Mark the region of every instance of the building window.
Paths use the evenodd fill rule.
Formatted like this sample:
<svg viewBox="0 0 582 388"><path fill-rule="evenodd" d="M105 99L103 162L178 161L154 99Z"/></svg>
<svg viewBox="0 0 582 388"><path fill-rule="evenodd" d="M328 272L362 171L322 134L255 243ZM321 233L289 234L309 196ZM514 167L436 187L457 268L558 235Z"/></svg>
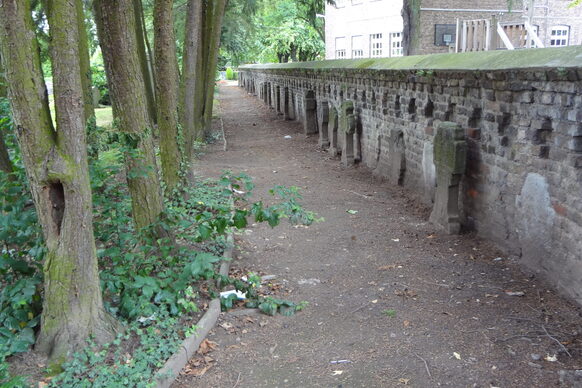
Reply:
<svg viewBox="0 0 582 388"><path fill-rule="evenodd" d="M397 32L395 33L391 33L390 36L390 56L393 57L403 56L402 39L402 34L401 32Z"/></svg>
<svg viewBox="0 0 582 388"><path fill-rule="evenodd" d="M335 3L335 7L338 8L342 8L346 6L346 4L347 0L336 0Z"/></svg>
<svg viewBox="0 0 582 388"><path fill-rule="evenodd" d="M335 58L338 59L345 59L346 57L346 38L344 37L337 37L335 40Z"/></svg>
<svg viewBox="0 0 582 388"><path fill-rule="evenodd" d="M362 58L364 57L363 42L363 37L362 35L358 35L356 36L352 36L352 58L356 59L357 58Z"/></svg>
<svg viewBox="0 0 582 388"><path fill-rule="evenodd" d="M555 26L551 27L550 42L550 47L559 47L568 46L569 40L569 34L570 26Z"/></svg>
<svg viewBox="0 0 582 388"><path fill-rule="evenodd" d="M434 44L437 46L447 46L455 44L456 38L456 28L457 28L456 24L435 24L435 33Z"/></svg>
<svg viewBox="0 0 582 388"><path fill-rule="evenodd" d="M371 34L370 37L370 56L373 57L382 57L383 49L382 36L381 32L376 34Z"/></svg>

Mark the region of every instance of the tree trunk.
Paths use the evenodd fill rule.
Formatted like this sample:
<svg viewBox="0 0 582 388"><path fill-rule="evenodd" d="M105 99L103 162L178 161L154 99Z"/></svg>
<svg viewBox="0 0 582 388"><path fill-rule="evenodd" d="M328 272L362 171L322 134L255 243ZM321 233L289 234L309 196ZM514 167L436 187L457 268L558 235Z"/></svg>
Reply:
<svg viewBox="0 0 582 388"><path fill-rule="evenodd" d="M178 122L177 118L178 110L177 60L175 40L173 26L173 0L155 0L154 11L154 49L155 67L157 75L156 83L158 129L160 136L160 150L163 178L169 194L180 184L180 178L182 157L179 143L181 139L178 133Z"/></svg>
<svg viewBox="0 0 582 388"><path fill-rule="evenodd" d="M5 76L4 74L5 72L3 64L2 56L0 54L0 98L7 97L7 86Z"/></svg>
<svg viewBox="0 0 582 388"><path fill-rule="evenodd" d="M78 19L80 67L83 96L84 108L84 121L90 130L95 124L95 115L93 102L92 85L92 77L90 65L90 58L88 44L88 40L85 22L85 15L82 0L76 0L76 6Z"/></svg>
<svg viewBox="0 0 582 388"><path fill-rule="evenodd" d="M196 118L195 114L197 102L203 100L199 97L196 97L196 91L201 89L198 84L203 83L201 74L197 72L199 63L198 58L202 41L203 13L202 0L188 0L183 53L183 59L182 78L180 96L180 119L185 140L184 149L184 158L187 163L191 163L193 156L193 143L196 137Z"/></svg>
<svg viewBox="0 0 582 388"><path fill-rule="evenodd" d="M59 366L71 353L85 346L87 337L92 336L99 343L110 341L114 336L114 322L103 308L99 282L95 244L93 235L91 194L87 162L81 76L79 58L77 9L74 2L50 1L48 16L51 32L52 56L58 131L53 128L49 110L46 89L41 71L38 47L33 29L29 0L0 0L0 44L6 67L13 118L36 209L43 231L48 251L44 267L44 296L41 329L37 342L37 349L48 354L53 367Z"/></svg>
<svg viewBox="0 0 582 388"><path fill-rule="evenodd" d="M149 49L149 43L147 43L147 39L143 11L142 0L133 0L133 4L135 19L134 25L137 42L137 47L140 63L142 73L145 84L145 88L147 99L148 111L152 123L156 123L156 101L153 71L151 49Z"/></svg>
<svg viewBox="0 0 582 388"><path fill-rule="evenodd" d="M137 229L140 230L158 221L164 209L163 200L155 157L152 133L153 124L149 115L145 84L138 54L135 30L136 18L131 0L95 0L94 5L96 22L112 99L114 116L118 121L118 129L124 142L127 180L132 201L132 212ZM163 231L158 228L156 233L164 235Z"/></svg>
<svg viewBox="0 0 582 388"><path fill-rule="evenodd" d="M185 54L183 75L184 107L183 116L186 127L190 131L190 123L193 123L193 131L187 133L192 136L186 141L187 155L192 155L192 145L195 140L203 140L205 135L210 131L214 92L215 75L220 39L221 26L227 0L219 0L203 2L194 0L190 0L188 11L185 44ZM189 100L191 96L188 85L193 85L193 118L189 121ZM195 62L195 69L192 74L192 62ZM196 76L195 81L188 78Z"/></svg>
<svg viewBox="0 0 582 388"><path fill-rule="evenodd" d="M217 64L221 33L221 28L226 4L226 0L209 1L211 12L207 12L206 16L207 20L207 25L205 29L207 33L208 45L208 51L206 55L206 59L207 63L206 68L205 100L204 104L203 121L204 125L203 130L204 137L210 134L211 129L213 110L214 93L216 68Z"/></svg>
<svg viewBox="0 0 582 388"><path fill-rule="evenodd" d="M13 171L13 166L9 156L8 152L4 139L2 131L0 131L0 171L2 171L7 174L11 174L14 170Z"/></svg>
<svg viewBox="0 0 582 388"><path fill-rule="evenodd" d="M0 131L0 170L10 175L13 171L13 165L10 159L6 145L4 139L4 135L2 131ZM2 56L0 53L0 98L6 98L7 96L6 80L4 76L5 71L3 65L2 60Z"/></svg>

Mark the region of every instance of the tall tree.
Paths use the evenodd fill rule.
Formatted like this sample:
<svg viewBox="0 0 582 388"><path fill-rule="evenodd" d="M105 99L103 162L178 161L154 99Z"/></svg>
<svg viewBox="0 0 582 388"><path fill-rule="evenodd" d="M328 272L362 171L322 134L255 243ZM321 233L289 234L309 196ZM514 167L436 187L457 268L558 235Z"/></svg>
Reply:
<svg viewBox="0 0 582 388"><path fill-rule="evenodd" d="M85 15L82 0L75 0L78 18L77 19L79 43L80 67L83 97L84 107L84 121L91 129L94 125L95 115L93 103L92 86L92 80L90 64L90 59L87 32L85 22Z"/></svg>
<svg viewBox="0 0 582 388"><path fill-rule="evenodd" d="M193 156L193 145L196 135L196 122L195 109L197 102L196 96L197 84L203 82L203 79L197 71L199 50L198 49L201 44L202 34L203 2L199 0L188 0L183 49L183 63L180 94L180 119L185 142L185 160L188 164Z"/></svg>
<svg viewBox="0 0 582 388"><path fill-rule="evenodd" d="M40 66L39 50L34 32L29 0L0 0L0 46L5 63L13 118L36 209L43 231L48 251L44 265L44 295L40 334L37 340L37 349L48 354L52 363L60 364L70 352L85 346L87 337L91 335L100 343L112 340L114 331L114 321L104 310L100 291L92 219L92 204L87 161L84 118L79 58L77 9L75 2L51 0L49 15L51 37L53 70L58 131L54 129L50 115L46 90Z"/></svg>
<svg viewBox="0 0 582 388"><path fill-rule="evenodd" d="M13 173L13 166L9 156L8 150L5 143L4 139L4 135L0 129L0 170L8 174ZM6 81L4 77L4 68L2 62L2 56L0 53L0 98L4 98L7 97L7 88Z"/></svg>
<svg viewBox="0 0 582 388"><path fill-rule="evenodd" d="M147 36L142 0L132 0L133 2L134 14L136 19L134 23L138 53L140 61L141 69L143 76L147 100L148 112L153 123L157 122L156 112L155 79L152 55Z"/></svg>
<svg viewBox="0 0 582 388"><path fill-rule="evenodd" d="M202 127L198 136L206 136L210 133L212 121L215 81L218 56L218 52L220 44L221 28L227 0L215 0L206 3L206 10L204 27L203 32L203 48L202 55L198 55L198 61L203 60L201 67L205 68L203 73L205 77L203 86L203 91L204 99L201 106L203 110L201 113L202 121Z"/></svg>
<svg viewBox="0 0 582 388"><path fill-rule="evenodd" d="M157 100L157 110L158 128L160 136L160 150L162 169L162 175L169 192L176 188L179 184L182 161L182 156L180 150L180 137L178 131L178 83L176 47L173 24L173 0L155 0L154 9L154 51L155 67L157 76L155 80Z"/></svg>
<svg viewBox="0 0 582 388"><path fill-rule="evenodd" d="M136 20L132 0L94 0L94 12L112 100L113 112L117 122L117 127L125 144L126 172L128 185L132 201L132 213L136 226L140 230L157 222L164 211L163 200L155 155L152 131L153 125L149 114L145 83L138 54L135 27ZM157 229L158 234L164 235L163 230Z"/></svg>
<svg viewBox="0 0 582 388"><path fill-rule="evenodd" d="M184 120L183 126L186 139L187 155L191 157L192 153L192 145L194 140L202 140L210 131L212 115L215 77L220 39L221 27L227 0L215 0L211 1L189 0L184 53L183 86L182 101L181 105L184 110L182 116ZM190 92L186 89L192 86L194 87L194 100L193 104L188 100ZM192 115L193 126L186 119ZM193 105L193 112L185 111Z"/></svg>

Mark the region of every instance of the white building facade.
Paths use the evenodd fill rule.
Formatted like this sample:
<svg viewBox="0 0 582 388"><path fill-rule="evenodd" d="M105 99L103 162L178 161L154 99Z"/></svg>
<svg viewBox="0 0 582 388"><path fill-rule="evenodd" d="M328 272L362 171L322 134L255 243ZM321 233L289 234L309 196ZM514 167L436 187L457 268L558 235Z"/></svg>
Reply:
<svg viewBox="0 0 582 388"><path fill-rule="evenodd" d="M401 14L403 0L336 0L336 6L326 4L325 19L326 53L326 59L347 59L403 56L402 43L403 22Z"/></svg>

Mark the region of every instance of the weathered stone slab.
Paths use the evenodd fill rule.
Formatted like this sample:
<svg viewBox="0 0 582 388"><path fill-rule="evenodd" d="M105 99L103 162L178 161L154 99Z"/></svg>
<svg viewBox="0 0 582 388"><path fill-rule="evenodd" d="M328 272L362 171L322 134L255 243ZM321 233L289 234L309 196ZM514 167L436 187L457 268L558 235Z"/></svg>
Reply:
<svg viewBox="0 0 582 388"><path fill-rule="evenodd" d="M290 120L291 118L290 111L289 113L290 108L289 99L289 87L285 87L281 89L282 94L281 99L282 97L282 108L283 112L284 120Z"/></svg>
<svg viewBox="0 0 582 388"><path fill-rule="evenodd" d="M389 162L388 161L389 169L389 181L403 186L406 169L406 158L405 154L406 150L404 137L404 133L399 130L391 130L389 137L389 150L388 154Z"/></svg>
<svg viewBox="0 0 582 388"><path fill-rule="evenodd" d="M339 152L338 145L338 135L339 119L338 114L336 109L332 107L329 112L328 132L329 136L328 136L330 144L329 145L328 151L331 156L337 156Z"/></svg>
<svg viewBox="0 0 582 388"><path fill-rule="evenodd" d="M304 119L304 134L307 135L317 133L317 116L316 105L317 105L314 92L311 90L309 90L305 93L303 101Z"/></svg>
<svg viewBox="0 0 582 388"><path fill-rule="evenodd" d="M437 184L434 206L430 218L431 222L441 226L450 234L458 234L461 226L459 212L459 184L465 170L467 146L464 131L458 124L451 122L443 122L439 124L434 140L434 163L436 168Z"/></svg>
<svg viewBox="0 0 582 388"><path fill-rule="evenodd" d="M318 116L319 136L319 140L318 144L321 148L325 149L329 147L330 143L329 138L329 131L328 127L329 119L329 104L327 101L323 101L318 104L317 109Z"/></svg>
<svg viewBox="0 0 582 388"><path fill-rule="evenodd" d="M353 101L345 101L341 104L339 116L339 133L342 138L342 146L341 163L345 166L351 166L355 164L354 141L354 137L356 133L357 118L354 112L354 105Z"/></svg>

